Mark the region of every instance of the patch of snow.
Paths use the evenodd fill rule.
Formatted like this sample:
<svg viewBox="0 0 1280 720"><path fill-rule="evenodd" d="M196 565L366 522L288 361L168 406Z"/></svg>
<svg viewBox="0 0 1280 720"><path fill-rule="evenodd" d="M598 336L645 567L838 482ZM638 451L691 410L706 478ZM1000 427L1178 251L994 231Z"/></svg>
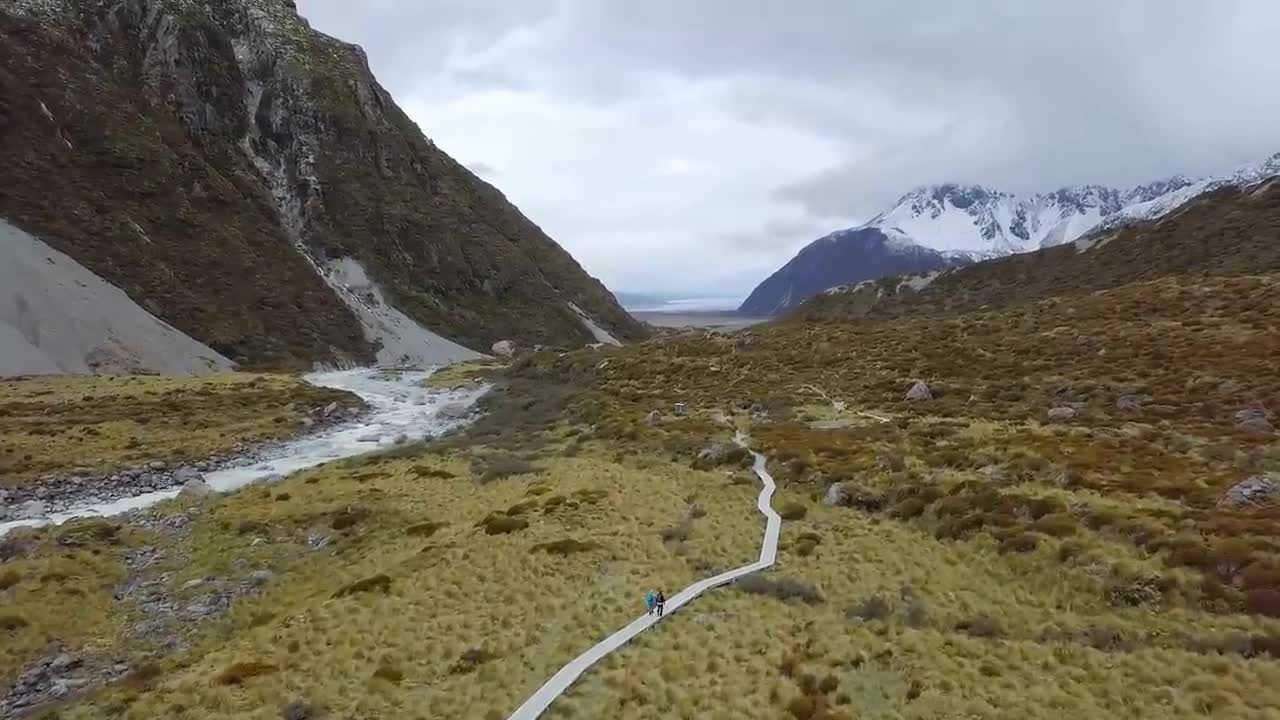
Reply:
<svg viewBox="0 0 1280 720"><path fill-rule="evenodd" d="M602 343L614 346L621 346L622 343L613 336L607 331L594 322L592 318L578 306L571 302L566 303L572 311L578 315L583 324L592 335L598 343Z"/></svg>
<svg viewBox="0 0 1280 720"><path fill-rule="evenodd" d="M939 270L920 275L911 275L905 277L899 287L899 293L903 286L909 287L914 291L918 292L929 286L933 282L942 274Z"/></svg>
<svg viewBox="0 0 1280 720"><path fill-rule="evenodd" d="M201 374L233 369L233 362L152 315L128 297L122 290L104 281L67 255L0 219L0 376L24 374L158 372L168 374Z"/></svg>
<svg viewBox="0 0 1280 720"><path fill-rule="evenodd" d="M388 448L406 442L435 436L467 423L471 414L455 412L458 407L471 407L489 388L441 391L424 387L423 382L432 371L395 371L372 369L361 369L311 374L304 379L315 385L350 391L362 397L371 408L371 413L361 419L283 444L254 464L208 473L203 479L215 492L231 492L256 482L267 481L328 462ZM0 538L15 528L60 524L79 517L110 516L144 508L177 496L182 488L177 487L167 490L148 493L108 503L85 506L39 519L0 523Z"/></svg>
<svg viewBox="0 0 1280 720"><path fill-rule="evenodd" d="M379 365L421 368L444 365L483 357L482 355L451 341L428 330L387 302L380 287L369 278L363 266L353 258L342 258L327 263L321 273L322 277L359 319L368 339L381 345L377 355Z"/></svg>

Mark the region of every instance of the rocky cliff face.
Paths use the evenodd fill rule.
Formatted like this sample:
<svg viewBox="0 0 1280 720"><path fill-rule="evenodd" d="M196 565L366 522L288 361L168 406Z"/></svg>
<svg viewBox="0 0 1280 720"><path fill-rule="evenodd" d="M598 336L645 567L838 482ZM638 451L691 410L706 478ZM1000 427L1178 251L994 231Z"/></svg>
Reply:
<svg viewBox="0 0 1280 720"><path fill-rule="evenodd" d="M375 81L362 51L309 29L290 0L0 0L0 216L65 252L161 318L233 359L257 366L386 360L387 328L370 328L370 314L404 317L461 344L483 350L499 339L568 346L596 339L574 306L621 339L642 333L609 292L495 190L436 148ZM345 285L357 266L376 291Z"/></svg>

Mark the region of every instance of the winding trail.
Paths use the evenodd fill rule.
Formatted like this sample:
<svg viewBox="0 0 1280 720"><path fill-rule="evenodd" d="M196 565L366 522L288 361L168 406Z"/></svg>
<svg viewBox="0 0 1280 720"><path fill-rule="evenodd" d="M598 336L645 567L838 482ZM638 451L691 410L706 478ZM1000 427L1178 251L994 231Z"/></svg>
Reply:
<svg viewBox="0 0 1280 720"><path fill-rule="evenodd" d="M766 527L758 561L694 583L666 601L664 618L651 615L643 615L569 662L509 716L508 720L535 720L587 670L605 657L705 592L732 582L747 575L766 569L775 563L782 518L771 508L771 500L777 486L766 468L766 457L751 450L754 460L753 470L763 484L757 500L757 509L766 519ZM746 447L746 438L740 434L736 440L741 447Z"/></svg>

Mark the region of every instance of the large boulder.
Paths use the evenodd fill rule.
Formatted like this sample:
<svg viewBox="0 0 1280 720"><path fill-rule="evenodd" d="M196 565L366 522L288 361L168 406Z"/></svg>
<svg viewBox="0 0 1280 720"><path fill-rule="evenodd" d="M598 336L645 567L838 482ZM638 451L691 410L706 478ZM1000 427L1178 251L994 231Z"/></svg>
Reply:
<svg viewBox="0 0 1280 720"><path fill-rule="evenodd" d="M199 500L205 499L214 495L216 491L202 479L194 479L185 483L179 493L179 497L183 498Z"/></svg>
<svg viewBox="0 0 1280 720"><path fill-rule="evenodd" d="M838 507L843 507L848 505L850 499L848 494L840 483L833 483L828 489L824 497L823 502L828 505Z"/></svg>
<svg viewBox="0 0 1280 720"><path fill-rule="evenodd" d="M15 517L20 520L31 520L40 519L46 516L49 512L48 505L44 502L32 499L25 502L19 505L13 515Z"/></svg>
<svg viewBox="0 0 1280 720"><path fill-rule="evenodd" d="M1280 501L1280 473L1272 472L1253 476L1233 486L1218 502L1218 507L1241 509L1257 508L1275 504Z"/></svg>
<svg viewBox="0 0 1280 720"><path fill-rule="evenodd" d="M173 473L173 484L184 485L192 481L202 479L202 475L196 468L189 466L183 466Z"/></svg>
<svg viewBox="0 0 1280 720"><path fill-rule="evenodd" d="M1073 407L1064 405L1055 407L1049 410L1047 414L1048 419L1052 422L1066 422L1075 418L1079 412Z"/></svg>
<svg viewBox="0 0 1280 720"><path fill-rule="evenodd" d="M437 417L446 420L460 420L469 417L472 413L472 407L464 403L455 402L444 405L437 412Z"/></svg>
<svg viewBox="0 0 1280 720"><path fill-rule="evenodd" d="M925 401L929 401L933 399L932 391L927 384L922 381L916 381L908 391L905 396L905 400L913 402Z"/></svg>
<svg viewBox="0 0 1280 720"><path fill-rule="evenodd" d="M1117 401L1116 406L1118 410L1129 412L1137 411L1141 410L1144 405L1152 400L1152 397L1148 395L1132 394L1122 395Z"/></svg>
<svg viewBox="0 0 1280 720"><path fill-rule="evenodd" d="M515 354L515 346L513 342L509 340L501 340L493 344L491 350L494 356L509 358Z"/></svg>
<svg viewBox="0 0 1280 720"><path fill-rule="evenodd" d="M1270 422L1269 413L1261 407L1253 407L1238 411L1235 415L1238 430L1251 434L1270 434L1275 432L1275 426Z"/></svg>

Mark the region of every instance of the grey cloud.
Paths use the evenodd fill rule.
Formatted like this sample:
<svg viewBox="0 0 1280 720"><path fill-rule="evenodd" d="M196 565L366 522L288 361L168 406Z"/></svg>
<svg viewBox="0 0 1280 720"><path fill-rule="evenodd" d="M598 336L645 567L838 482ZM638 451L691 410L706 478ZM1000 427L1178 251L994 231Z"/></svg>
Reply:
<svg viewBox="0 0 1280 720"><path fill-rule="evenodd" d="M321 29L364 46L378 75L440 146L477 164L502 167L501 189L606 281L641 287L647 274L655 289L694 290L708 283L736 283L752 269L781 265L800 240L873 215L914 186L943 181L979 182L1018 192L1044 191L1074 183L1134 184L1174 173L1211 174L1280 150L1280 93L1273 92L1280 56L1271 49L1280 33L1280 5L1268 0L1078 0L1051 3L1020 0L649 0L373 0L299 0L303 12Z"/></svg>

